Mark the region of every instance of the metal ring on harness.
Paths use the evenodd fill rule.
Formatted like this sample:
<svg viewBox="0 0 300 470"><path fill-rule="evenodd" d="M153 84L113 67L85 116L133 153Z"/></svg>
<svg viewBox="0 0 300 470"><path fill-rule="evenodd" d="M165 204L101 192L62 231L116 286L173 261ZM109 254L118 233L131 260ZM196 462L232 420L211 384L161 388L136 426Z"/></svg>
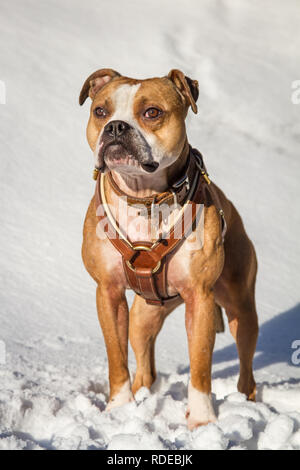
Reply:
<svg viewBox="0 0 300 470"><path fill-rule="evenodd" d="M140 245L136 246L133 246L133 249L137 251L141 250L144 251L151 251L151 247L143 246L144 245ZM156 266L152 269L152 273L156 273L159 269L161 265L161 261L159 260ZM137 270L135 268L129 260L126 260L126 263L129 268L133 271Z"/></svg>

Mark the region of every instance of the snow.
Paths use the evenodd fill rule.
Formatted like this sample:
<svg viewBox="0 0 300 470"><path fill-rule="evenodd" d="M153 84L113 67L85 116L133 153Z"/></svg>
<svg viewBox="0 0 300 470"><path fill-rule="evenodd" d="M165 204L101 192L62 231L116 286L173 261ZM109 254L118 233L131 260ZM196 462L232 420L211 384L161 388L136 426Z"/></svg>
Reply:
<svg viewBox="0 0 300 470"><path fill-rule="evenodd" d="M299 357L294 347L300 339L299 268L300 255L299 176L300 106L292 103L293 82L299 79L300 34L299 29L300 10L297 0L266 0L262 3L257 0L190 0L189 4L167 0L158 2L92 0L84 4L78 0L59 1L16 0L0 3L0 88L6 91L6 99L0 96L1 204L0 216L1 302L0 352L6 351L6 362L0 360L0 449L300 449L300 365L291 359ZM258 390L258 403L249 403L236 390L238 367L236 349L228 330L217 338L213 369L213 399L218 418L216 422L189 432L185 423L189 366L183 308L179 308L167 319L158 339L156 352L158 377L152 391L140 390L134 402L109 413L104 411L108 396L107 361L103 339L96 315L94 283L84 269L80 255L83 218L94 188L91 177L93 158L85 139L85 128L89 113L88 104L81 108L76 104L82 83L90 73L101 67L111 67L126 75L139 78L166 75L171 68L181 69L200 83L199 115L189 115L187 124L189 141L203 152L210 175L234 202L241 213L248 232L256 247L259 263L257 303L261 328L254 364ZM134 358L130 350L130 371L134 373Z"/></svg>
<svg viewBox="0 0 300 470"><path fill-rule="evenodd" d="M104 449L112 450L153 449L157 450L220 449L246 448L251 449L284 449L299 448L300 440L300 412L296 412L294 406L300 399L299 387L292 387L279 399L281 386L263 386L262 392L267 398L256 403L248 402L245 396L236 392L219 398L214 394L214 406L218 413L218 419L216 423L201 427L191 432L186 428L185 413L187 402L187 391L188 373L160 374L152 392L145 388L140 389L136 396L136 400L110 412L104 411L107 398L106 366L101 364L99 358L93 368L72 366L65 364L57 365L41 364L37 365L23 364L22 372L3 370L1 376L2 389L0 397L0 422L1 430L0 449ZM280 402L285 403L285 411L280 411ZM234 389L234 377L230 382Z"/></svg>

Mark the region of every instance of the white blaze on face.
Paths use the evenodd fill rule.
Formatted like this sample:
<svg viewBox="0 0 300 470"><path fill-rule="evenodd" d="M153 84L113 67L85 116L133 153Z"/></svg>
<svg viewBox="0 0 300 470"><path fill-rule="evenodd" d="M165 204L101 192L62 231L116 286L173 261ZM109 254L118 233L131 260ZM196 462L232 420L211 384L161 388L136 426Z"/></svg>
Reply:
<svg viewBox="0 0 300 470"><path fill-rule="evenodd" d="M137 122L134 118L133 110L134 104L134 99L137 92L141 84L132 85L124 84L117 88L111 98L112 98L113 103L115 111L110 120L110 121L119 120L125 121L134 127L138 126Z"/></svg>

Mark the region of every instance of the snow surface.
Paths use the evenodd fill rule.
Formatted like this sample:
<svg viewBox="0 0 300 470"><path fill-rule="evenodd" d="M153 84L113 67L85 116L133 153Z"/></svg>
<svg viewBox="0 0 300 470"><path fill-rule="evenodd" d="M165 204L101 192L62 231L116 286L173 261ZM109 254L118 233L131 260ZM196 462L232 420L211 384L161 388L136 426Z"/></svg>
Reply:
<svg viewBox="0 0 300 470"><path fill-rule="evenodd" d="M300 339L299 273L299 181L300 105L291 104L292 82L299 79L300 39L300 9L298 0L236 0L142 1L16 0L5 2L0 2L0 79L6 86L6 104L0 104L1 190L0 233L1 287L1 321L0 340L6 348L6 364L0 364L0 449L300 449L300 365L292 364L292 342ZM200 83L199 114L188 118L189 141L202 151L211 176L234 202L242 215L248 232L255 244L259 261L257 301L261 330L254 364L258 388L257 404L247 402L236 390L238 367L236 350L228 330L217 338L213 369L213 394L219 421L190 432L186 428L184 415L187 400L188 358L183 308L179 308L167 320L157 342L157 366L159 375L151 393L140 389L136 401L110 413L103 412L107 399L107 358L95 306L95 284L83 268L80 255L83 218L94 188L91 176L93 160L84 136L90 106L79 107L77 103L80 88L87 75L100 67L111 67L126 75L140 78L165 75L172 68L179 68ZM134 374L134 358L130 352L130 369Z"/></svg>

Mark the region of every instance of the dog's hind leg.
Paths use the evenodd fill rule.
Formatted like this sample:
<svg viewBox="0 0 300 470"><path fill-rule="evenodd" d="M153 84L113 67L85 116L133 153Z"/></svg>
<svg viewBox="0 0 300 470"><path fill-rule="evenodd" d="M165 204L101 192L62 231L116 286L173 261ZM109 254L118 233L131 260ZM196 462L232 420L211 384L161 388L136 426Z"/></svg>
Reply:
<svg viewBox="0 0 300 470"><path fill-rule="evenodd" d="M166 306L160 306L150 305L141 297L136 295L134 302L130 311L129 328L129 336L131 345L135 354L137 367L135 377L132 388L134 394L143 386L150 388L156 377L155 358L155 344L156 338L161 328L166 317L181 301L176 300L170 303Z"/></svg>
<svg viewBox="0 0 300 470"><path fill-rule="evenodd" d="M246 395L249 400L255 401L256 390L256 386L253 374L253 368L252 364L255 351L258 332L258 323L254 297L250 292L244 296L241 291L241 286L232 284L229 286L224 283L223 288L226 292L227 299L224 303L226 314L228 318L230 331L235 340L239 357L240 365L240 374L238 384L238 391Z"/></svg>
<svg viewBox="0 0 300 470"><path fill-rule="evenodd" d="M252 299L245 299L245 303L227 308L226 313L228 317L230 330L236 342L240 363L240 374L238 384L238 391L245 394L250 401L255 401L256 390L256 386L253 374L253 369L252 364L255 351L258 331L257 316L255 306Z"/></svg>
<svg viewBox="0 0 300 470"><path fill-rule="evenodd" d="M253 245L246 234L241 219L233 207L233 220L226 236L225 243L225 263L223 271L214 288L216 298L219 304L224 307L229 321L230 330L236 342L240 363L240 375L238 383L238 388L239 392L246 394L249 400L255 400L256 386L253 374L252 364L255 351L258 332L258 322L255 304L255 283L257 267L256 257Z"/></svg>

